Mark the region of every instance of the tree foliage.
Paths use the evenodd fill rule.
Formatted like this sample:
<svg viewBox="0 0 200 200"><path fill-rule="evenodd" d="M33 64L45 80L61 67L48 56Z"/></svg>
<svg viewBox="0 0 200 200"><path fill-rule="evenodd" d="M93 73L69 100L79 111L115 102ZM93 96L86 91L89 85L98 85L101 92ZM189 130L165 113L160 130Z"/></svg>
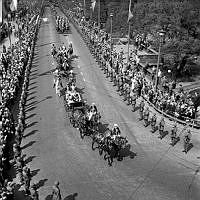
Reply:
<svg viewBox="0 0 200 200"><path fill-rule="evenodd" d="M165 65L170 68L183 68L187 65L187 60L194 55L200 55L200 0L132 0L131 10L133 14L133 17L130 22L131 26L131 35L139 34L143 34L148 37L153 47L158 50L159 42L160 39L158 33L162 29L166 31L165 39L165 43L162 47L162 55L164 59ZM110 30L110 13L114 14L113 15L113 32L119 33L120 32L124 33L124 35L128 33L128 25L127 21L128 17L129 4L130 0L100 0L101 4L101 20L103 17L108 33ZM97 20L97 16L98 10L97 6L99 1L97 0L97 5L93 14L93 19ZM91 7L91 0L86 0L87 8Z"/></svg>

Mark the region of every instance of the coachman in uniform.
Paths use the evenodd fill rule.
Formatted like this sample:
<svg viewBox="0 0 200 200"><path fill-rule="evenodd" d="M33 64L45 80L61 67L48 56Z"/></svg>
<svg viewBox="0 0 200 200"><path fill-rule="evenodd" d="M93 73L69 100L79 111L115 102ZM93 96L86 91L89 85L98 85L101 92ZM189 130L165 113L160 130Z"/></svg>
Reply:
<svg viewBox="0 0 200 200"><path fill-rule="evenodd" d="M142 120L143 118L143 113L145 104L143 99L140 103L139 112L140 116L139 120Z"/></svg>
<svg viewBox="0 0 200 200"><path fill-rule="evenodd" d="M165 122L164 118L162 117L160 122L159 123L159 136L160 134L159 138L162 138L164 130Z"/></svg>
<svg viewBox="0 0 200 200"><path fill-rule="evenodd" d="M156 130L156 125L157 117L155 112L151 119L151 124L152 132L153 134Z"/></svg>
<svg viewBox="0 0 200 200"><path fill-rule="evenodd" d="M148 123L149 115L149 108L147 107L144 112L144 126L147 127L149 122Z"/></svg>

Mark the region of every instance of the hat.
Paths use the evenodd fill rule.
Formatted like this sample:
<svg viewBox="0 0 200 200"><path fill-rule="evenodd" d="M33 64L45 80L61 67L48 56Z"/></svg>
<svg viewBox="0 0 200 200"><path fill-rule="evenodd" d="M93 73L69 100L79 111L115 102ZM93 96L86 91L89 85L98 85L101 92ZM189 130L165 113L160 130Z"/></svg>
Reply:
<svg viewBox="0 0 200 200"><path fill-rule="evenodd" d="M59 181L55 181L54 184L56 186L60 185L59 184Z"/></svg>
<svg viewBox="0 0 200 200"><path fill-rule="evenodd" d="M116 124L114 124L114 127L118 127L118 125Z"/></svg>

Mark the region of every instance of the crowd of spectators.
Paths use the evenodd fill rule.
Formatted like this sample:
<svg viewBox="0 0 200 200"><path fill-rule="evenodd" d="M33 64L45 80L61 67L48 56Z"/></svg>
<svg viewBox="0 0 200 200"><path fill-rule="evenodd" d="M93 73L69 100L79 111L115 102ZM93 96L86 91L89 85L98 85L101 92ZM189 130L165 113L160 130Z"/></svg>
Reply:
<svg viewBox="0 0 200 200"><path fill-rule="evenodd" d="M137 52L142 48L144 49L146 45L141 45L142 40L140 36L136 37L136 43L138 47L136 50L131 50L130 60L129 64L125 63L124 60L125 55L123 51L117 53L114 49L111 53L110 49L111 39L110 34L109 34L103 30L99 30L97 26L95 29L95 23L91 21L86 21L82 14L78 12L70 11L68 13L75 21L78 25L82 33L84 38L89 38L89 42L94 50L94 54L100 60L102 65L106 68L109 74L114 74L114 76L119 78L123 85L121 88L130 94L135 92L139 95L141 95L150 102L158 109L165 112L165 113L182 120L185 120L189 118L195 119L198 105L195 103L200 94L196 93L192 94L185 91L181 85L177 88L176 87L177 83L175 81L169 82L165 76L162 76L162 72L159 70L160 74L158 80L159 84L157 90L155 90L155 73L151 77L147 76L145 70L139 65ZM152 72L155 72L153 69Z"/></svg>
<svg viewBox="0 0 200 200"><path fill-rule="evenodd" d="M1 151L0 156L0 199L9 200L14 200L14 194L13 192L15 185L10 175L9 170L15 166L17 174L20 174L21 179L21 183L25 185L25 190L28 194L29 187L27 189L26 186L30 185L30 177L28 174L28 169L23 162L21 155L21 151L20 146L23 135L23 131L25 124L25 113L24 108L27 95L28 78L30 71L27 67L28 61L31 54L31 48L33 44L35 34L36 24L33 20L31 24L29 20L33 17L33 13L31 14L26 13L24 16L17 20L21 27L20 34L18 33L19 40L14 44L10 47L3 46L3 51L0 56L0 143L1 141L0 147ZM21 97L18 106L18 115L16 116L16 110L13 110L14 104L16 105L16 101L21 94ZM34 187L31 188L35 191ZM14 114L16 117L14 120Z"/></svg>

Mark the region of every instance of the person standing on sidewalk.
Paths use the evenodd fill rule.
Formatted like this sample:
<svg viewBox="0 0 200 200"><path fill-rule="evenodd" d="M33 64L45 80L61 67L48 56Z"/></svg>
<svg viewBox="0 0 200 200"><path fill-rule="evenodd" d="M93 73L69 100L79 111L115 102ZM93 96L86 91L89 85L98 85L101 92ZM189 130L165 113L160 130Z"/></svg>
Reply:
<svg viewBox="0 0 200 200"><path fill-rule="evenodd" d="M31 187L30 194L31 200L39 200L39 195L35 184L34 183Z"/></svg>
<svg viewBox="0 0 200 200"><path fill-rule="evenodd" d="M25 193L26 195L30 195L30 183L31 179L29 171L30 170L26 167L24 167L23 170L22 175L23 173L23 181L25 189Z"/></svg>
<svg viewBox="0 0 200 200"><path fill-rule="evenodd" d="M59 182L57 181L55 181L52 192L52 200L61 200L61 194L59 186Z"/></svg>

